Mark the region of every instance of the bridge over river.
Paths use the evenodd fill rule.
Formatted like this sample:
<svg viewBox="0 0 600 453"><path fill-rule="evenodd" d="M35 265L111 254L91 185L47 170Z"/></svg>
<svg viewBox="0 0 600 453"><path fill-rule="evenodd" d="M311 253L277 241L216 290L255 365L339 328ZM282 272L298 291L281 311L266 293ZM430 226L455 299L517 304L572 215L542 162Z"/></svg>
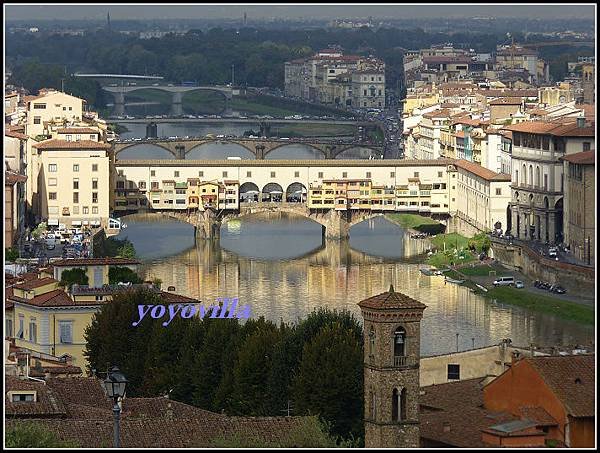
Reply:
<svg viewBox="0 0 600 453"><path fill-rule="evenodd" d="M320 151L326 159L335 159L337 155L349 149L356 148L367 148L376 151L379 155L383 154L383 146L361 141L320 140L308 139L254 138L224 138L199 137L195 138L183 138L170 140L160 139L145 139L133 141L116 141L112 142L114 152L116 157L125 149L142 144L148 144L160 147L168 151L178 159L185 159L187 153L199 146L209 143L236 144L242 146L253 154L256 159L262 159L275 149L292 144L301 144Z"/></svg>

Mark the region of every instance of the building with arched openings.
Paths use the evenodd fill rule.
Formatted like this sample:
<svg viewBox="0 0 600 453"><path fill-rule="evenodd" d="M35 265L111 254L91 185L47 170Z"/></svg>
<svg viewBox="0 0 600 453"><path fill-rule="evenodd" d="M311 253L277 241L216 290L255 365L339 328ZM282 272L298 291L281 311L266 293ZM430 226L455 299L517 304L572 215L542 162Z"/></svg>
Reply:
<svg viewBox="0 0 600 453"><path fill-rule="evenodd" d="M364 337L366 341L364 354L365 430L365 448L394 447L415 448L419 446L420 433L419 428L419 381L420 347L420 323L426 305L403 294L395 292L392 285L389 291L364 300L359 303L363 318Z"/></svg>

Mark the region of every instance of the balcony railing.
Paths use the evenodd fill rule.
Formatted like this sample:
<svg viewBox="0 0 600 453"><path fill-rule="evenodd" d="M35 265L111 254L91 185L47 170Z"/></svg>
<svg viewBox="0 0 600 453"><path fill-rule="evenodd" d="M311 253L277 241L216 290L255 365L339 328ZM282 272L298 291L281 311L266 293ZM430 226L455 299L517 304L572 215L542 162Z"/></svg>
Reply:
<svg viewBox="0 0 600 453"><path fill-rule="evenodd" d="M394 356L394 367L403 367L414 366L416 363L414 357L408 356Z"/></svg>

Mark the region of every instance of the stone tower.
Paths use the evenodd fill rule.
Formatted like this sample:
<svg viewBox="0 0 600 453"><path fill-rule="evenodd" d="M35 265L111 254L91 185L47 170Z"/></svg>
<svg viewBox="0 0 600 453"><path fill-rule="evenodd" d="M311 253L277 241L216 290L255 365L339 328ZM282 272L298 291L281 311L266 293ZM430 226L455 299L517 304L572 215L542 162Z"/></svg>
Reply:
<svg viewBox="0 0 600 453"><path fill-rule="evenodd" d="M363 317L364 333L364 366L365 448L381 447L414 448L419 447L419 391L420 325L425 305L403 294L395 292L392 285L389 291L364 300L359 303Z"/></svg>

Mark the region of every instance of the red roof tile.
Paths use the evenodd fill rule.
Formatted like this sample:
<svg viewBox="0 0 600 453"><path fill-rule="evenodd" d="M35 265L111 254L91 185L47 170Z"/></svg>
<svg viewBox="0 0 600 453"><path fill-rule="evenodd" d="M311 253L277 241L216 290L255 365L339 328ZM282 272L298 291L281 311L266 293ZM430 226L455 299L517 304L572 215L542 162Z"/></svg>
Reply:
<svg viewBox="0 0 600 453"><path fill-rule="evenodd" d="M5 186L8 185L14 185L19 182L25 182L28 178L24 175L19 174L11 171L5 171Z"/></svg>
<svg viewBox="0 0 600 453"><path fill-rule="evenodd" d="M49 277L45 278L40 278L32 279L16 285L12 288L14 288L27 291L46 285L53 283L58 283L58 281Z"/></svg>
<svg viewBox="0 0 600 453"><path fill-rule="evenodd" d="M392 285L389 291L366 299L358 303L359 307L363 308L378 309L419 309L424 310L427 306L424 304L401 293L395 292Z"/></svg>
<svg viewBox="0 0 600 453"><path fill-rule="evenodd" d="M10 137L26 140L29 138L26 134L20 132L9 130L7 130L4 135Z"/></svg>
<svg viewBox="0 0 600 453"><path fill-rule="evenodd" d="M105 304L108 301L74 301L63 289L58 289L36 296L31 299L27 299L19 297L13 296L12 301L20 303L40 307L52 307L75 306L96 306Z"/></svg>
<svg viewBox="0 0 600 453"><path fill-rule="evenodd" d="M573 164L586 165L594 165L595 161L595 151L591 151L581 152L572 154L564 155L563 159Z"/></svg>
<svg viewBox="0 0 600 453"><path fill-rule="evenodd" d="M576 137L591 137L595 136L595 128L590 126L578 127L574 117L571 122L562 121L558 122L554 121L529 121L503 127L503 129L515 132L519 132L557 136Z"/></svg>
<svg viewBox="0 0 600 453"><path fill-rule="evenodd" d="M58 139L50 139L33 145L33 147L41 150L64 149L79 149L83 150L92 149L102 149L107 150L111 148L110 144L88 140L73 141L69 141Z"/></svg>
<svg viewBox="0 0 600 453"><path fill-rule="evenodd" d="M81 133L96 134L101 133L97 130L90 128L80 127L82 128L72 127L68 127L66 128L57 129L57 133L62 134L77 134Z"/></svg>
<svg viewBox="0 0 600 453"><path fill-rule="evenodd" d="M494 172L476 163L467 161L462 159L455 160L455 165L472 173L480 177L489 181L511 181L511 176L507 174L499 173Z"/></svg>

